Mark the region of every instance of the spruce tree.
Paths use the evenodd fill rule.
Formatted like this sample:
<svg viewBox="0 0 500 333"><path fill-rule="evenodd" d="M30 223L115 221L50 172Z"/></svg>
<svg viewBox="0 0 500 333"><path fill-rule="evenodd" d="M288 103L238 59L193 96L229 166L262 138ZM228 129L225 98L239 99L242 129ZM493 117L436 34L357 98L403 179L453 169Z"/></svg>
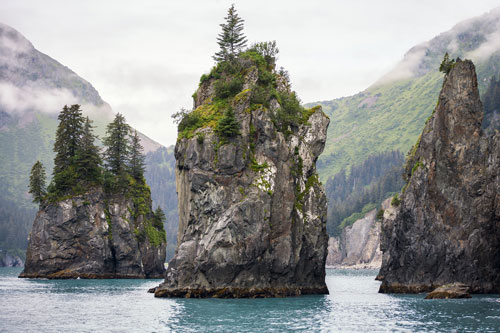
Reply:
<svg viewBox="0 0 500 333"><path fill-rule="evenodd" d="M106 136L103 142L106 148L104 154L106 166L113 174L122 176L126 174L130 149L128 138L130 127L126 122L124 116L118 113L113 121L107 127Z"/></svg>
<svg viewBox="0 0 500 333"><path fill-rule="evenodd" d="M219 62L233 59L246 45L247 40L245 35L243 33L243 24L244 20L239 17L233 3L228 11L226 18L225 16L226 23L220 24L222 31L217 38L217 42L221 49L213 57L215 61Z"/></svg>
<svg viewBox="0 0 500 333"><path fill-rule="evenodd" d="M163 211L159 205L156 210L154 212L154 216L153 223L154 227L155 227L160 230L164 230L164 228L163 224L166 219L166 217Z"/></svg>
<svg viewBox="0 0 500 333"><path fill-rule="evenodd" d="M29 188L29 192L33 197L33 202L37 203L41 203L46 194L46 174L45 169L43 165L39 160L33 166L31 170Z"/></svg>
<svg viewBox="0 0 500 333"><path fill-rule="evenodd" d="M446 52L443 59L442 63L440 65L439 71L444 73L447 74L448 74L453 67L455 63L455 59L451 59L449 58L449 54Z"/></svg>
<svg viewBox="0 0 500 333"><path fill-rule="evenodd" d="M53 174L55 175L62 172L75 162L75 158L83 133L84 118L80 109L80 105L76 104L69 107L66 104L58 117L59 122L58 126L53 150L56 154L54 161L54 165Z"/></svg>
<svg viewBox="0 0 500 333"><path fill-rule="evenodd" d="M216 131L219 136L228 137L233 137L239 134L240 124L236 119L232 108L228 108L218 122L216 127Z"/></svg>
<svg viewBox="0 0 500 333"><path fill-rule="evenodd" d="M100 150L94 143L97 137L93 133L92 121L86 116L82 134L81 143L77 152L77 160L76 167L79 178L87 183L99 183L101 179L101 171L102 160L100 156Z"/></svg>
<svg viewBox="0 0 500 333"><path fill-rule="evenodd" d="M139 181L143 181L144 177L143 177L145 169L145 157L142 152L143 150L137 131L134 131L134 135L130 136L130 148L129 167L130 173L133 178Z"/></svg>

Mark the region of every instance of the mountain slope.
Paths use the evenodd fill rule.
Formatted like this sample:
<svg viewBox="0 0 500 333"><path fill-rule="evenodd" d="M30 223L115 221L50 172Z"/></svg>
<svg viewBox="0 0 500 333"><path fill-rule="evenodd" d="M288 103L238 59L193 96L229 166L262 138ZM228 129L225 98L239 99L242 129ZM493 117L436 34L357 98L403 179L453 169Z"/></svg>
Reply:
<svg viewBox="0 0 500 333"><path fill-rule="evenodd" d="M37 208L31 201L31 196L27 193L29 173L32 165L38 160L42 161L50 178L53 165L53 154L52 150L57 124L57 115L64 105L77 103L82 105L83 113L94 121L96 135L103 138L106 126L114 118L114 113L92 85L65 66L34 48L31 42L14 29L0 22L0 205L0 249L9 250L17 254L19 249L26 249L27 238ZM161 189L155 184L151 184L150 170L155 169L155 162L148 158L146 178L153 188L152 195L156 205L160 204L170 218L174 218L177 210L170 212L172 204L161 199L157 192ZM162 146L144 135L140 134L142 144L146 153L152 154L159 150ZM159 168L155 173L156 182L163 178L163 168ZM173 156L173 151L167 151L163 154Z"/></svg>
<svg viewBox="0 0 500 333"><path fill-rule="evenodd" d="M353 164L362 162L368 155L393 150L399 150L406 153L416 140L436 104L443 75L437 71L444 55L447 51L451 57L470 58L476 62L480 89L484 93L492 76L498 74L500 70L500 7L484 15L461 22L450 30L441 34L429 41L420 44L409 50L402 61L390 72L364 91L353 96L327 101L312 103L308 105L322 105L324 110L330 117L333 125L329 129L327 146L318 163L319 175L324 181L342 169L348 169Z"/></svg>

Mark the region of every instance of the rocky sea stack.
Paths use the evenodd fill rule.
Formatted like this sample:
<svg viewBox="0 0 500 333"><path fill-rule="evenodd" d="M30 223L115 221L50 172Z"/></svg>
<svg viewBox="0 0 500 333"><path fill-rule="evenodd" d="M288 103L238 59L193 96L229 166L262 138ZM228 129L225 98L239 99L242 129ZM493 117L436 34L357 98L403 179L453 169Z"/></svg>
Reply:
<svg viewBox="0 0 500 333"><path fill-rule="evenodd" d="M149 208L149 213L143 214L137 210L139 206L133 197L125 195L106 195L102 189L98 188L86 194L53 203L42 204L33 224L27 251L25 267L20 277L32 278L164 278L165 244L165 236L152 225L151 199L146 196L141 204Z"/></svg>
<svg viewBox="0 0 500 333"><path fill-rule="evenodd" d="M500 134L485 136L481 129L483 110L479 95L474 64L468 60L462 61L458 60L445 77L437 107L427 122L420 139L409 154L406 169L408 181L399 200L394 199L392 208L385 211L381 237L381 249L384 253L382 267L378 277L382 282L380 292L414 293L430 291L439 286L457 282L466 285L472 293L499 293L500 287Z"/></svg>
<svg viewBox="0 0 500 333"><path fill-rule="evenodd" d="M95 143L92 122L88 117L84 118L79 104L64 106L58 117L59 122L54 145L55 158L52 180L46 189L45 168L39 160L31 168L29 191L33 197L33 201L40 204L30 235L26 257L25 268L19 277L39 278L163 278L166 251L166 237L164 227L165 215L160 207L153 211L150 189L144 178L144 155L138 132L132 132L121 113L107 126L107 136L102 140L105 148L103 154Z"/></svg>
<svg viewBox="0 0 500 333"><path fill-rule="evenodd" d="M326 199L323 187L318 179L315 164L324 147L329 120L320 108L304 109L290 88L287 72L275 70L274 57L265 55L266 43L262 43L230 60L219 62L208 75L203 75L198 89L194 95L194 111L184 114L179 126L179 137L175 148L177 189L179 202L179 224L178 245L175 256L169 263L165 281L155 291L155 297L266 297L328 293L325 281L325 265L328 241L326 229Z"/></svg>

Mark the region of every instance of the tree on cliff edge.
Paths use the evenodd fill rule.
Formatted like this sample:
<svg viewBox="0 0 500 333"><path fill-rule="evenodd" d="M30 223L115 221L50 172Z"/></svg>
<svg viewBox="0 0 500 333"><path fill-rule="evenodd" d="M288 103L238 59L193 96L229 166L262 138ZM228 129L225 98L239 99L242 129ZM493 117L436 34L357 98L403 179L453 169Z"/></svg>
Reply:
<svg viewBox="0 0 500 333"><path fill-rule="evenodd" d="M33 202L40 203L43 199L46 194L46 176L45 169L43 165L39 160L33 166L31 170L29 188L29 193L33 195Z"/></svg>
<svg viewBox="0 0 500 333"><path fill-rule="evenodd" d="M76 159L77 161L76 168L80 179L89 182L99 182L101 177L101 170L102 160L100 156L100 151L94 142L97 137L93 133L92 121L86 116L81 140Z"/></svg>
<svg viewBox="0 0 500 333"><path fill-rule="evenodd" d="M234 58L246 45L247 40L245 35L243 33L243 24L244 20L239 17L233 3L228 11L228 15L225 17L226 23L220 24L222 28L222 32L218 35L217 40L220 50L213 57L215 61L219 62L229 60Z"/></svg>
<svg viewBox="0 0 500 333"><path fill-rule="evenodd" d="M63 171L74 163L76 154L79 148L80 142L83 132L84 119L79 105L76 104L69 107L66 104L63 108L58 117L59 123L56 133L56 137L53 150L56 154L54 161L54 168L53 172L54 176Z"/></svg>
<svg viewBox="0 0 500 333"><path fill-rule="evenodd" d="M129 167L131 176L135 179L139 181L143 181L145 177L143 177L145 170L145 157L143 153L142 154L143 149L137 131L134 131L134 134L130 138L130 148Z"/></svg>
<svg viewBox="0 0 500 333"><path fill-rule="evenodd" d="M104 155L106 164L109 171L110 171L115 175L123 176L127 171L127 167L130 148L128 137L130 131L130 127L126 122L124 116L118 113L110 124L108 124L106 132L107 136L105 137L103 142L106 148Z"/></svg>
<svg viewBox="0 0 500 333"><path fill-rule="evenodd" d="M77 171L77 155L79 151L83 134L84 119L80 105L75 104L70 107L65 105L60 113L58 117L59 122L58 126L53 150L56 154L54 160L53 179L48 191L51 195L59 196L69 193L80 180Z"/></svg>
<svg viewBox="0 0 500 333"><path fill-rule="evenodd" d="M447 74L448 74L455 64L455 59L450 59L449 54L446 52L443 59L442 63L440 65L439 71L444 73Z"/></svg>

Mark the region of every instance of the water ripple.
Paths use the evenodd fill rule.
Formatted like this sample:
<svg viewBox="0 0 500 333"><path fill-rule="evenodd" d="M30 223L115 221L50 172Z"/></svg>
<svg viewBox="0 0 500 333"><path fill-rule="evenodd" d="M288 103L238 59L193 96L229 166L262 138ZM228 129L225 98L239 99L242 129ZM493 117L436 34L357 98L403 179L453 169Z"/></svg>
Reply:
<svg viewBox="0 0 500 333"><path fill-rule="evenodd" d="M378 294L379 281L374 281L375 271L360 271L328 270L327 279L330 295L267 299L156 299L145 291L158 284L159 280L40 280L18 279L19 269L0 268L0 331L13 332L25 331L30 332L184 332L284 332L390 331L407 332L423 331L430 332L500 332L500 303L496 297L475 295L471 300L423 300L423 295L394 295Z"/></svg>

